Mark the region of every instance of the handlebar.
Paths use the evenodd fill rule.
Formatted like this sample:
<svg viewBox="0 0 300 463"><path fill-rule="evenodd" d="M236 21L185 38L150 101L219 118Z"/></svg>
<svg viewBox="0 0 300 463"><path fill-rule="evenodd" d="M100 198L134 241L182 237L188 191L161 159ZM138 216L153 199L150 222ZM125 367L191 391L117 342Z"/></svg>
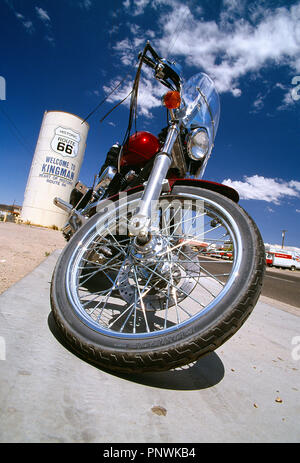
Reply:
<svg viewBox="0 0 300 463"><path fill-rule="evenodd" d="M143 57L142 58L143 62L149 66L150 67L154 69L155 69L157 65L154 61L149 58L145 56L142 57L142 52L141 54L140 52L139 57L139 58Z"/></svg>
<svg viewBox="0 0 300 463"><path fill-rule="evenodd" d="M157 79L164 85L174 91L174 87L170 84L169 80L175 85L176 90L180 91L181 85L181 81L180 77L156 52L152 47L148 41L143 51L138 56L140 60L150 67L155 70L155 78ZM153 59L146 56L147 52L151 53Z"/></svg>

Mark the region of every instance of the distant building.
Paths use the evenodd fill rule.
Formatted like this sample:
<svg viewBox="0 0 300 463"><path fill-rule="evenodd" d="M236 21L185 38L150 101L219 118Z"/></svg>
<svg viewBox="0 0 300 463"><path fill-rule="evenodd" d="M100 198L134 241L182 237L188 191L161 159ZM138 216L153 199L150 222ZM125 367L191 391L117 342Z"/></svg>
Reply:
<svg viewBox="0 0 300 463"><path fill-rule="evenodd" d="M0 204L0 214L1 220L5 221L3 222L10 221L15 221L18 216L19 218L20 212L21 214L22 207L18 205L14 204L12 205Z"/></svg>

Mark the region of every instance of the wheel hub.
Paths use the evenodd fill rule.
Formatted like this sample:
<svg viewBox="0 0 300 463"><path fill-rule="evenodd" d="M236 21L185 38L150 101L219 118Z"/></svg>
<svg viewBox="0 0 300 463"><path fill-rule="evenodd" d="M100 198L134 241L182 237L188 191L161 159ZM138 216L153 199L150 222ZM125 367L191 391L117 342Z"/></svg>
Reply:
<svg viewBox="0 0 300 463"><path fill-rule="evenodd" d="M127 303L132 304L138 301L138 308L150 311L161 310L175 306L182 301L192 292L196 285L200 276L199 265L193 262L192 257L194 254L188 246L182 246L185 248L184 257L173 252L171 247L167 238L162 236L154 236L146 246L134 245L125 264L119 273L118 284L117 284L120 295Z"/></svg>

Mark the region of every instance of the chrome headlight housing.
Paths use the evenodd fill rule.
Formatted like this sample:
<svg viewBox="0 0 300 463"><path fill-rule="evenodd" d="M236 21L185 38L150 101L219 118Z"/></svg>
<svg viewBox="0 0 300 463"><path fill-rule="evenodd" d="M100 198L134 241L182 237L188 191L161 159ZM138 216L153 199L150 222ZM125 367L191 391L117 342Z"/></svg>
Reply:
<svg viewBox="0 0 300 463"><path fill-rule="evenodd" d="M209 144L209 139L207 131L203 128L196 128L188 135L187 146L187 151L189 156L192 160L199 161L204 159L207 154L209 150L210 142Z"/></svg>

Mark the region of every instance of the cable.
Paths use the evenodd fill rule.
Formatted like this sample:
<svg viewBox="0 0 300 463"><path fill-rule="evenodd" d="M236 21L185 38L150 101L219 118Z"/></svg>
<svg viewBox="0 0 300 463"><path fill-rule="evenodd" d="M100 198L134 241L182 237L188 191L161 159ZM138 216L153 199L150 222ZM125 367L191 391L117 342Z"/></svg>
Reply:
<svg viewBox="0 0 300 463"><path fill-rule="evenodd" d="M137 119L137 109L138 91L140 79L142 65L143 63L143 58L145 53L146 47L145 48L143 52L140 57L138 66L131 93L130 107L129 116L129 121L127 129L125 133L125 134L122 145L124 145L128 142L131 132L132 125L134 119L135 127L135 132L137 132L136 117Z"/></svg>
<svg viewBox="0 0 300 463"><path fill-rule="evenodd" d="M130 74L129 72L111 91L95 108L91 111L81 123L82 124L87 121L88 118L93 115L104 102L113 94L126 79ZM104 119L106 116L103 118Z"/></svg>
<svg viewBox="0 0 300 463"><path fill-rule="evenodd" d="M188 17L188 13L191 11L189 9L185 17L183 21L182 22L182 17L180 17L177 25L174 32L173 37L170 42L170 44L167 51L167 57L169 57L169 55L174 47L177 40L184 27ZM180 30L181 31L178 31L180 23L181 21L182 23ZM174 41L172 44L173 39ZM174 39L175 37L175 40Z"/></svg>
<svg viewBox="0 0 300 463"><path fill-rule="evenodd" d="M12 134L17 138L20 144L21 144L32 156L33 150L30 149L25 139L20 131L16 125L7 113L3 110L2 105L0 105L0 109L2 113L5 117L9 123L14 129L16 133L14 133L11 129Z"/></svg>
<svg viewBox="0 0 300 463"><path fill-rule="evenodd" d="M133 90L131 90L127 96L114 106L111 110L107 112L105 116L101 118L100 123L102 123L107 116L115 109L120 105L132 94Z"/></svg>

